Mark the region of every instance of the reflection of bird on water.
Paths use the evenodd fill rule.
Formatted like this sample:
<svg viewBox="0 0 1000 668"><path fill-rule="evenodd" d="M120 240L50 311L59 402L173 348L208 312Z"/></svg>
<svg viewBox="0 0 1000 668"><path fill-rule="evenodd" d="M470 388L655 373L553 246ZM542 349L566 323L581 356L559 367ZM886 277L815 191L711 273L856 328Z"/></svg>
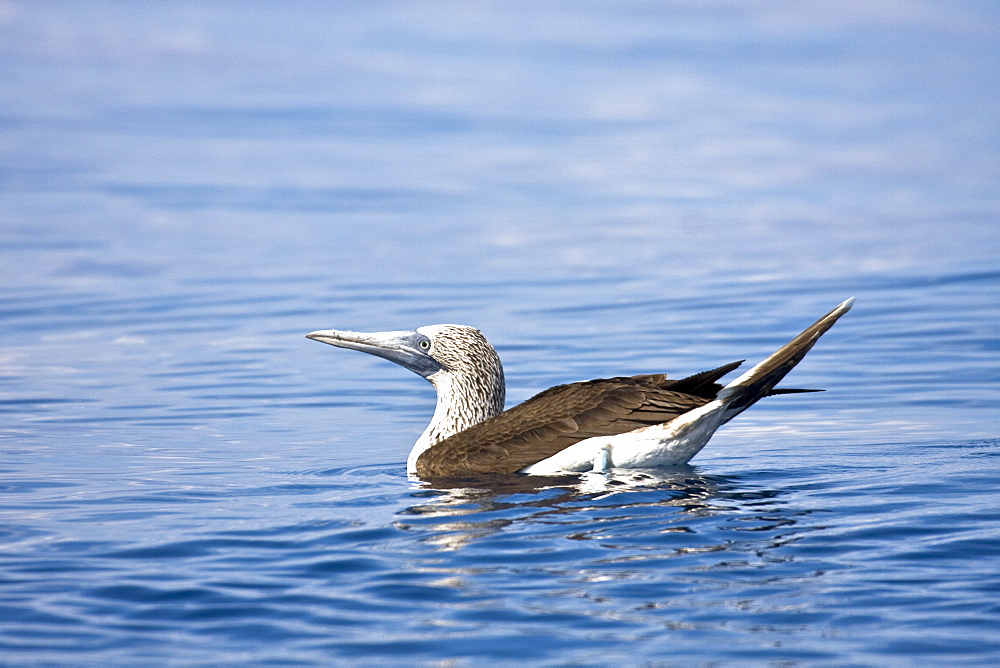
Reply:
<svg viewBox="0 0 1000 668"><path fill-rule="evenodd" d="M811 390L775 389L775 385L797 364L817 341L854 303L849 298L773 354L726 386L715 382L741 364L733 363L677 380L668 380L663 373L586 381L553 387L504 412L505 388L503 370L495 350L477 329L458 325L432 325L409 331L370 333L329 330L311 332L307 337L336 346L363 351L391 360L429 380L437 389L437 405L430 423L412 449L407 462L408 472L432 479L518 472L540 475L618 468L644 468L684 464L702 449L716 429L765 396Z"/></svg>
<svg viewBox="0 0 1000 668"><path fill-rule="evenodd" d="M677 525L672 530L688 531L682 524L685 518L698 517L729 506L713 502L729 481L724 478L700 475L690 465L641 470L629 469L558 476L528 476L516 474L484 476L472 481L434 480L434 488L414 493L422 502L405 509L394 524L398 529L426 534L424 540L446 550L459 549L470 543L526 522L551 526L560 535L565 528L567 538L584 538L603 531L606 525L594 517L613 507L616 520L623 520L631 507L643 516L642 508L665 506L678 509L668 516L661 516L662 521ZM671 531L661 526L660 531Z"/></svg>

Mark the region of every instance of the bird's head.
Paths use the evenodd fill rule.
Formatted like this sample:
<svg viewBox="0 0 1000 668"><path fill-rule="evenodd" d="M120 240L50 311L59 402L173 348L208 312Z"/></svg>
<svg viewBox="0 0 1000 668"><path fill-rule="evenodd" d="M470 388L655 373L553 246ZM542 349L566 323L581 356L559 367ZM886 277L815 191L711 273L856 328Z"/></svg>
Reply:
<svg viewBox="0 0 1000 668"><path fill-rule="evenodd" d="M364 352L390 360L429 380L434 383L439 374L445 373L454 376L491 376L499 374L502 379L502 368L496 352L479 330L468 326L447 324L420 327L414 331L400 331L365 333L337 330L321 330L306 334L308 338L335 346Z"/></svg>

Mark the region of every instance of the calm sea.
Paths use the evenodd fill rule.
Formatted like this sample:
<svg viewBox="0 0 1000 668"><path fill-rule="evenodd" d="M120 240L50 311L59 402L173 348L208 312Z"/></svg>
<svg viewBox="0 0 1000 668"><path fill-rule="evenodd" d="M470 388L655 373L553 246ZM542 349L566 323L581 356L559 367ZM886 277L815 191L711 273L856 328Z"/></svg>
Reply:
<svg viewBox="0 0 1000 668"><path fill-rule="evenodd" d="M0 664L13 666L258 665L779 665L784 666L997 665L1000 652L1000 5L991 2L729 2L0 2ZM792 374L787 384L828 391L766 400L725 427L689 467L536 481L516 478L445 490L407 479L403 461L434 408L432 387L392 363L305 340L314 329L395 330L451 321L481 327L505 359L511 404L556 383L630 373L690 373L738 359L757 361L849 295L859 302Z"/></svg>

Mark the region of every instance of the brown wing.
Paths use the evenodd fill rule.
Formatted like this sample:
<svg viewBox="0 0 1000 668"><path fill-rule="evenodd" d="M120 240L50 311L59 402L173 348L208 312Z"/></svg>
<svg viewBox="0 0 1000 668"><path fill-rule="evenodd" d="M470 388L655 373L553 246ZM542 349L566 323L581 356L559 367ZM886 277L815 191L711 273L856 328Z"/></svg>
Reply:
<svg viewBox="0 0 1000 668"><path fill-rule="evenodd" d="M549 457L579 441L596 436L612 436L647 426L664 423L711 400L717 391L714 381L733 367L728 366L679 381L668 381L664 375L649 375L592 380L553 387L515 407L436 444L420 455L416 465L418 475L429 478L494 473L512 473ZM672 386L697 388L702 396L674 390Z"/></svg>

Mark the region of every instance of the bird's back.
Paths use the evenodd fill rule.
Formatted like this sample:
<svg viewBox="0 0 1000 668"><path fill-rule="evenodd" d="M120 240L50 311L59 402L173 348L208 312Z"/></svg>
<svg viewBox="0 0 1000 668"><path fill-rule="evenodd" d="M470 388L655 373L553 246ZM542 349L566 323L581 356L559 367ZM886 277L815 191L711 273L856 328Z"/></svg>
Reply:
<svg viewBox="0 0 1000 668"><path fill-rule="evenodd" d="M582 440L600 436L612 436L667 422L712 400L722 387L714 381L738 366L738 362L677 380L668 379L662 373L592 380L555 386L500 414L439 442L423 452L416 461L417 474L426 477L451 476L464 474L511 473L541 461Z"/></svg>

